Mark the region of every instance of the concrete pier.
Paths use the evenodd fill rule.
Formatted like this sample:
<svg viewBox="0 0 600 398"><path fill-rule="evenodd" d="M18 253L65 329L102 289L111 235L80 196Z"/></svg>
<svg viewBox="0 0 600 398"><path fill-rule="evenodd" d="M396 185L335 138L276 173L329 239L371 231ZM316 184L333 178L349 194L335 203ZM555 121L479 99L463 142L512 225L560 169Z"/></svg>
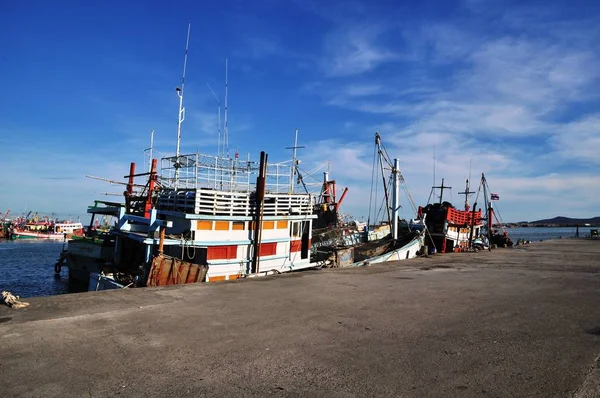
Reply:
<svg viewBox="0 0 600 398"><path fill-rule="evenodd" d="M431 397L600 397L600 370L596 367L600 349L600 240L560 239L489 252L448 254L361 268L302 272L233 282L148 289L133 289L28 299L31 307L19 310L0 307L0 393L5 397L161 396L184 397L216 396Z"/></svg>

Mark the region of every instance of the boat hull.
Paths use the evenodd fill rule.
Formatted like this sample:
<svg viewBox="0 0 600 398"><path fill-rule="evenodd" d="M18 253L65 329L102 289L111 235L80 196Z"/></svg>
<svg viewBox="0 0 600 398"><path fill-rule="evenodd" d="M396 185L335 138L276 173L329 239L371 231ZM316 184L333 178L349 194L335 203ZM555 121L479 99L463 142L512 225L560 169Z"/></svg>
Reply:
<svg viewBox="0 0 600 398"><path fill-rule="evenodd" d="M114 241L105 242L96 240L82 239L69 240L67 249L64 256L70 279L82 282L88 285L90 278L90 273L98 273L102 272L107 263L113 261L114 247Z"/></svg>
<svg viewBox="0 0 600 398"><path fill-rule="evenodd" d="M70 238L64 234L44 233L37 233L33 232L19 231L15 230L12 234L12 239L16 240L17 239L21 240L24 239L52 240L58 241Z"/></svg>
<svg viewBox="0 0 600 398"><path fill-rule="evenodd" d="M391 261L405 260L417 257L421 251L424 243L424 239L423 235L418 235L405 245L397 249L354 263L353 266L363 266L371 264L381 263Z"/></svg>

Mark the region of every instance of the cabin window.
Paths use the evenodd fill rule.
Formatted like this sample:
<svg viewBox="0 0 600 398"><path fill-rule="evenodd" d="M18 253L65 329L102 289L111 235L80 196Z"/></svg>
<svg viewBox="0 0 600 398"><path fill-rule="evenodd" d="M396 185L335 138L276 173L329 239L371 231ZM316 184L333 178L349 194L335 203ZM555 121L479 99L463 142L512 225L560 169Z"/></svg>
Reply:
<svg viewBox="0 0 600 398"><path fill-rule="evenodd" d="M293 237L299 238L302 235L301 222L297 221L293 221L295 222L291 222L291 225L290 236Z"/></svg>
<svg viewBox="0 0 600 398"><path fill-rule="evenodd" d="M275 225L274 221L264 221L263 224L263 229L274 229Z"/></svg>

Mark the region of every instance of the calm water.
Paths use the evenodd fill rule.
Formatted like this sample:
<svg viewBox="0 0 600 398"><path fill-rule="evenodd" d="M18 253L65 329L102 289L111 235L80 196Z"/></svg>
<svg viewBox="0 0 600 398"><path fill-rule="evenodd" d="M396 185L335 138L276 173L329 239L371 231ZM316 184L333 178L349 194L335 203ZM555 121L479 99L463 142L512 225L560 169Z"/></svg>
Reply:
<svg viewBox="0 0 600 398"><path fill-rule="evenodd" d="M539 227L529 227L527 228L512 228L506 229L511 240L516 243L517 239L521 239L533 241L537 241L549 239L576 237L576 227L559 227L555 228ZM590 227L579 227L579 237L590 236Z"/></svg>
<svg viewBox="0 0 600 398"><path fill-rule="evenodd" d="M62 242L24 240L8 241L0 238L0 291L7 290L21 297L44 296L68 293L72 290L76 291L76 287L71 287L68 276L68 271L64 266L60 276L54 276L54 265L59 256L63 246Z"/></svg>
<svg viewBox="0 0 600 398"><path fill-rule="evenodd" d="M62 294L74 291L81 291L81 286L74 286L69 283L68 270L64 266L60 276L54 276L54 266L63 246L63 242L33 241L8 241L0 239L0 291L7 290L22 297L42 296ZM537 241L562 237L562 238L575 237L576 228L517 228L507 229L510 237L515 242L519 239ZM580 227L580 236L584 237L590 234L590 227Z"/></svg>

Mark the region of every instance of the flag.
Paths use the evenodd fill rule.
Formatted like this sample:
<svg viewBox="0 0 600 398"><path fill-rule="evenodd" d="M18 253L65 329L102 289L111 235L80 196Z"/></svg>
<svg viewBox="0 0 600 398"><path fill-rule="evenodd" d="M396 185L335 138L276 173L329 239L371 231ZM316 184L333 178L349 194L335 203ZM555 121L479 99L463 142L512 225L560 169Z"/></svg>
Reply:
<svg viewBox="0 0 600 398"><path fill-rule="evenodd" d="M491 199L492 201L496 201L499 200L499 194L492 193L491 195Z"/></svg>

